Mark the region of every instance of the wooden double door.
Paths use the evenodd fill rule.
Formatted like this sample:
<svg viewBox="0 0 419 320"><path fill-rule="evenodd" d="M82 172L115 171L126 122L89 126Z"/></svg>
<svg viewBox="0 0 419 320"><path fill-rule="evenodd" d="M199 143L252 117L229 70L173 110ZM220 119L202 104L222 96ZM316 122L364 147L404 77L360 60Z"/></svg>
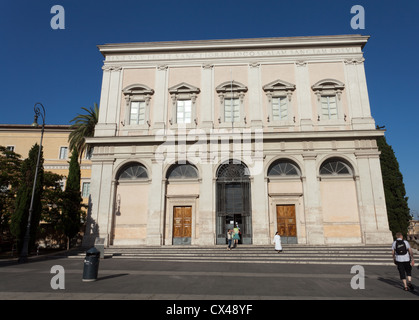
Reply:
<svg viewBox="0 0 419 320"><path fill-rule="evenodd" d="M192 206L175 206L173 210L174 210L173 215L173 244L176 245L191 244L192 230Z"/></svg>
<svg viewBox="0 0 419 320"><path fill-rule="evenodd" d="M276 205L277 221L277 230L281 238L281 243L297 243L296 215L295 210L295 205Z"/></svg>

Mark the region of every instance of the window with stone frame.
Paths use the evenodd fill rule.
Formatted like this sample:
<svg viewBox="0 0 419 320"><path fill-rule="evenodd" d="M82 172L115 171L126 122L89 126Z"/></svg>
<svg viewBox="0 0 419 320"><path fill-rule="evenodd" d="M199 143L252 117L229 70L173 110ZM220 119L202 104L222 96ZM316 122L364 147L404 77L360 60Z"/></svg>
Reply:
<svg viewBox="0 0 419 320"><path fill-rule="evenodd" d="M197 124L197 108L196 104L198 95L200 93L200 89L194 86L184 82L180 83L180 84L173 86L168 89L172 102L172 116L170 120L170 125L179 124L184 124L188 125L193 123Z"/></svg>
<svg viewBox="0 0 419 320"><path fill-rule="evenodd" d="M235 81L228 81L223 83L216 87L216 91L220 99L220 112L219 123L246 123L246 117L244 111L244 98L248 88L239 82Z"/></svg>
<svg viewBox="0 0 419 320"><path fill-rule="evenodd" d="M294 119L291 104L292 94L295 89L295 85L285 81L278 79L262 87L268 99L268 111L267 122L282 122Z"/></svg>
<svg viewBox="0 0 419 320"><path fill-rule="evenodd" d="M337 80L333 79L325 79L318 82L312 86L312 90L313 90L317 97L318 121L325 120L346 120L346 116L343 111L341 102L341 98L342 92L345 87L343 83Z"/></svg>
<svg viewBox="0 0 419 320"><path fill-rule="evenodd" d="M126 107L125 118L122 124L131 126L148 127L150 122L149 116L150 112L150 103L151 97L155 92L147 86L140 84L133 84L123 89L123 93L126 101Z"/></svg>

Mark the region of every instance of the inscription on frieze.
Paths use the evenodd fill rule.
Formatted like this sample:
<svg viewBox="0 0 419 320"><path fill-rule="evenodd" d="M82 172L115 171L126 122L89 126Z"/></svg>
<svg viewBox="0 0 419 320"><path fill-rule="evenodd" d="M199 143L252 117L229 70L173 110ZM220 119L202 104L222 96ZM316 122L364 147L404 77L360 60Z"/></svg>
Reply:
<svg viewBox="0 0 419 320"><path fill-rule="evenodd" d="M116 55L110 55L106 57L106 61L144 61L163 60L206 59L229 58L241 58L264 57L287 56L327 55L338 54L346 54L359 53L361 52L359 48L351 47L343 47L341 48L318 48L296 49L261 50L230 51L208 52L173 53L151 54L138 54Z"/></svg>

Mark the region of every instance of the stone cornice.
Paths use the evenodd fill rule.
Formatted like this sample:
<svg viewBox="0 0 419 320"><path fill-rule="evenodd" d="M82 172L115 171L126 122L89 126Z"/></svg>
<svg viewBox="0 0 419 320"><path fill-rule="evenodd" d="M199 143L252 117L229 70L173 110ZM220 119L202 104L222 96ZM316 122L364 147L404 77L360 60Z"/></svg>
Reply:
<svg viewBox="0 0 419 320"><path fill-rule="evenodd" d="M151 42L135 43L121 43L98 45L99 49L104 56L117 53L140 53L163 52L188 51L199 51L212 50L216 49L221 50L225 49L232 50L286 48L316 47L329 46L358 46L362 49L368 41L369 36L355 35L333 35L331 36L316 36L294 37L257 38L241 39L196 40L188 41Z"/></svg>
<svg viewBox="0 0 419 320"><path fill-rule="evenodd" d="M281 133L265 132L263 134L263 138L264 142L271 141L301 140L303 141L323 139L332 139L336 140L343 139L361 139L365 138L370 139L374 139L385 135L383 130L342 130L340 131L321 131L299 132L285 132ZM144 135L142 136L130 136L108 137L100 137L86 138L86 143L92 145L129 145L152 144L159 144L168 140L161 135ZM193 137L197 138L202 135L209 141L212 139L211 134L199 133L194 132ZM233 134L231 133L217 132L215 135L217 139L221 138L224 134L227 138ZM167 136L177 142L178 134L174 133L173 135ZM251 140L255 140L255 133L251 132ZM194 143L202 140L191 141L187 140L186 143ZM184 133L180 136L185 137ZM189 134L186 131L186 136ZM256 138L259 139L258 135Z"/></svg>

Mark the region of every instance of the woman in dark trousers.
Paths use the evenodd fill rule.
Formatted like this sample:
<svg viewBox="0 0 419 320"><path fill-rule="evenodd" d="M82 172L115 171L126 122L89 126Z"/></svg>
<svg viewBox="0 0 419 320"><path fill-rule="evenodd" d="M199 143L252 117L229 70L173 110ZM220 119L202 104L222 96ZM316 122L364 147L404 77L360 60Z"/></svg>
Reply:
<svg viewBox="0 0 419 320"><path fill-rule="evenodd" d="M413 253L408 241L403 240L403 236L401 233L397 233L396 236L397 239L393 242L392 249L392 253L394 262L397 266L399 273L401 281L402 280L405 292L406 291L415 289L414 288L411 282L411 272L414 265ZM405 280L407 276L407 281Z"/></svg>

